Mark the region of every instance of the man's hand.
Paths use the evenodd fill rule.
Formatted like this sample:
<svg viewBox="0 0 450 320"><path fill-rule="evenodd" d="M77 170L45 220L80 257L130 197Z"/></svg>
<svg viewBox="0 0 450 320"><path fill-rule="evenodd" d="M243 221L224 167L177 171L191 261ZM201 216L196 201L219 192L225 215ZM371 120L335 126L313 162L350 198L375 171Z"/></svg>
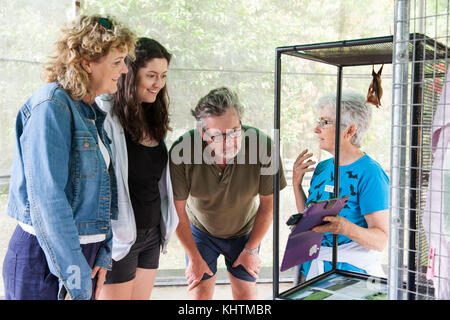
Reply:
<svg viewBox="0 0 450 320"><path fill-rule="evenodd" d="M234 268L238 266L238 265L242 265L249 274L256 279L258 279L258 274L260 270L260 267L261 261L258 254L257 253L253 254L248 252L244 249L240 254L232 266Z"/></svg>
<svg viewBox="0 0 450 320"><path fill-rule="evenodd" d="M208 274L208 275L212 276L214 275L207 264L202 258L195 262L192 261L194 260L189 259L188 267L187 268L185 274L187 281L188 285L188 289L189 291L193 289L199 284L203 277L204 273Z"/></svg>
<svg viewBox="0 0 450 320"><path fill-rule="evenodd" d="M346 235L349 227L350 222L345 218L340 216L327 216L323 218L324 223L325 222L330 222L313 228L312 227L312 231L322 233L326 233L339 234Z"/></svg>
<svg viewBox="0 0 450 320"><path fill-rule="evenodd" d="M98 267L100 266L95 266L92 271L91 278L94 279L97 274L97 280L96 291L92 294L96 294L94 295L96 301L98 299L102 288L106 278L106 274L108 270L104 268Z"/></svg>

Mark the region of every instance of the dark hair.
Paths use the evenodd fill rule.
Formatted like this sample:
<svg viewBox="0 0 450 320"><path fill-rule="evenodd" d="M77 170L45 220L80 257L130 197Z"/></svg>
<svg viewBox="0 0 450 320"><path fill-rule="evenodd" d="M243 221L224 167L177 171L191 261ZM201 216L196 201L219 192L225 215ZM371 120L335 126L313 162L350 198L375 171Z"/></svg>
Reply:
<svg viewBox="0 0 450 320"><path fill-rule="evenodd" d="M113 114L118 117L121 124L133 141L137 143L148 134L154 139L158 141L164 139L168 130L172 130L169 126L169 115L168 111L169 103L169 98L167 89L167 85L161 89L153 103L139 103L137 93L137 74L139 69L145 67L150 60L157 58L162 58L166 59L168 64L170 63L171 55L160 43L155 40L147 38L139 38L136 44L135 53L136 60L127 59L126 62L128 69L128 73L121 76L118 82L118 90L114 96L114 105L112 110Z"/></svg>

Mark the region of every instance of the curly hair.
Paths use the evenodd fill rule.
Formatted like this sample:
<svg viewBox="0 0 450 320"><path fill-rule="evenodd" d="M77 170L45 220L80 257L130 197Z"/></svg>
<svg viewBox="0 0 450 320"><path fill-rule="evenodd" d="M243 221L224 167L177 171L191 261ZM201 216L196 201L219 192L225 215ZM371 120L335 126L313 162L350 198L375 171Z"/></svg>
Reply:
<svg viewBox="0 0 450 320"><path fill-rule="evenodd" d="M112 48L128 52L130 59L134 59L134 50L136 39L136 35L126 27L110 16L103 18L99 15L83 16L66 25L61 30L61 36L55 44L55 54L49 57L50 61L43 66L42 77L45 82L58 82L68 93L73 100L81 100L86 96L96 96L90 87L90 83L88 73L83 68L81 63L82 59L96 62L108 54Z"/></svg>
<svg viewBox="0 0 450 320"><path fill-rule="evenodd" d="M114 96L114 105L111 113L117 116L122 126L134 142L138 143L148 135L154 139L159 141L165 138L167 131L172 130L169 126L169 97L166 85L161 89L153 103L139 102L137 91L138 80L137 76L139 69L145 67L150 60L157 58L166 59L168 66L171 59L171 55L158 41L148 38L139 38L136 44L135 55L135 61L126 58L126 62L129 72L120 77L118 83L118 89Z"/></svg>

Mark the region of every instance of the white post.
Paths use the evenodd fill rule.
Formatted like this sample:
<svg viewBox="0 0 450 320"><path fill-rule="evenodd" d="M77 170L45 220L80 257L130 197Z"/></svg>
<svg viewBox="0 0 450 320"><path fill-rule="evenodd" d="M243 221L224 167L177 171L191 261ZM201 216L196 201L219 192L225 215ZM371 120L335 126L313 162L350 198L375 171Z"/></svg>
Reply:
<svg viewBox="0 0 450 320"><path fill-rule="evenodd" d="M79 16L80 14L81 0L72 0L72 7L73 17L75 18Z"/></svg>
<svg viewBox="0 0 450 320"><path fill-rule="evenodd" d="M406 181L405 177L406 173L405 167L406 163L406 130L407 118L408 84L409 48L409 20L410 0L398 0L395 2L393 64L393 74L391 140L392 151L391 156L390 219L389 248L388 296L390 300L402 300L403 272L403 262L405 210L405 191Z"/></svg>

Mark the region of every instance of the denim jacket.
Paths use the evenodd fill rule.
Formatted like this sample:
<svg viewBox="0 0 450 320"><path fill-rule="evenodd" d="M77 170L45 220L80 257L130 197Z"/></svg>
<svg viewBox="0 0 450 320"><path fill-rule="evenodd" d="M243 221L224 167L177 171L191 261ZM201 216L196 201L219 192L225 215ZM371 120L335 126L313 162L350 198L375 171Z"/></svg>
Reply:
<svg viewBox="0 0 450 320"><path fill-rule="evenodd" d="M44 252L50 270L59 280L59 288L58 299L64 299L64 287L73 299L90 299L92 292L91 270L80 248L79 235L106 234L105 245L100 250L94 264L110 270L112 265L111 257L112 229L110 225L111 219L117 219L117 188L113 167L107 168L98 145L98 131L110 155L109 140L103 128L103 123L106 115L97 108L80 101L75 101L56 83L49 83L37 90L19 110L16 122L16 143L10 185L8 208L8 214L19 221L32 226L40 245Z"/></svg>
<svg viewBox="0 0 450 320"><path fill-rule="evenodd" d="M123 127L122 127L118 118L111 113L113 102L111 95L101 95L96 98L96 103L103 111L108 113L105 122L105 129L112 141L111 147L112 153L111 159L114 165L117 180L118 198L118 220L112 221L113 237L113 245L112 256L113 260L118 261L125 257L129 253L131 246L136 242L136 225L128 185L128 157L126 141ZM162 217L160 225L161 229L161 251L166 254L169 240L177 227L179 219L174 205L172 187L169 168L168 162L158 183L161 202L161 213Z"/></svg>

